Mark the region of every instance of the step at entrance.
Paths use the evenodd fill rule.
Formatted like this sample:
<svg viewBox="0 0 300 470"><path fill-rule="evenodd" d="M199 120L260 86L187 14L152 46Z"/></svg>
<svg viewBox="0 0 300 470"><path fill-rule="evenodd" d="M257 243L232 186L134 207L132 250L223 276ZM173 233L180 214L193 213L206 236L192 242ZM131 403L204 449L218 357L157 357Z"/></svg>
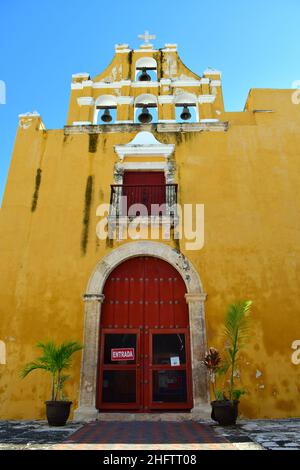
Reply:
<svg viewBox="0 0 300 470"><path fill-rule="evenodd" d="M204 421L210 419L211 410L209 406L208 406L198 411L189 413L147 413L98 413L97 421L122 422L130 422L134 421L141 422L169 422Z"/></svg>

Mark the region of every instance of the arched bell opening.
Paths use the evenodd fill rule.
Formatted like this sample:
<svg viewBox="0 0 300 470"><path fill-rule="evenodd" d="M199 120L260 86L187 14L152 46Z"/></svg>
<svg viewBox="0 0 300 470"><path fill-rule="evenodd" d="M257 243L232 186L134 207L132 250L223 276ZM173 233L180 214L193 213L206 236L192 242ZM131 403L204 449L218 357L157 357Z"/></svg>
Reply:
<svg viewBox="0 0 300 470"><path fill-rule="evenodd" d="M135 81L145 82L156 81L157 81L157 65L156 61L152 58L148 57L144 58L142 58L136 61L135 68Z"/></svg>
<svg viewBox="0 0 300 470"><path fill-rule="evenodd" d="M97 123L98 124L114 124L116 121L116 114L117 108L115 107L102 107L100 106L96 109L98 110Z"/></svg>
<svg viewBox="0 0 300 470"><path fill-rule="evenodd" d="M106 125L115 123L117 119L117 101L115 96L111 95L104 95L99 97L96 101L95 105L94 120L94 124L101 125Z"/></svg>
<svg viewBox="0 0 300 470"><path fill-rule="evenodd" d="M175 99L176 121L182 123L188 123L199 122L199 115L197 101L196 97L192 94L188 93L183 93Z"/></svg>
<svg viewBox="0 0 300 470"><path fill-rule="evenodd" d="M150 94L140 95L140 96L136 98L135 103L134 118L134 122L138 124L147 124L156 123L158 120L158 111L157 100L155 96Z"/></svg>

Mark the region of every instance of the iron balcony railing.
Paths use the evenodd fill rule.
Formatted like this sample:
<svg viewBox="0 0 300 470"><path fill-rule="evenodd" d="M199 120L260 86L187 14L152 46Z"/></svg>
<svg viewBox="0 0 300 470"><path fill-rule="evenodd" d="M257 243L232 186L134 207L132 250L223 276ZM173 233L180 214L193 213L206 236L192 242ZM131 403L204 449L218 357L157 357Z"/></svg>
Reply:
<svg viewBox="0 0 300 470"><path fill-rule="evenodd" d="M113 217L122 217L135 216L162 217L167 216L175 217L178 191L178 184L166 184L164 185L111 185L110 216ZM136 205L133 210L132 206L140 203L143 207L142 212L136 212Z"/></svg>

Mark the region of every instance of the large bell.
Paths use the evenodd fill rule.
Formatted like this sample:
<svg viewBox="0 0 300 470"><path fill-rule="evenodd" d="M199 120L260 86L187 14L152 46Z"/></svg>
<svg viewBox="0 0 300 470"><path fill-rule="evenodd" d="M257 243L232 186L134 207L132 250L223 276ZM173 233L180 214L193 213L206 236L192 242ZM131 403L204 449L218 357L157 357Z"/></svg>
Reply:
<svg viewBox="0 0 300 470"><path fill-rule="evenodd" d="M183 111L180 117L181 117L182 120L186 121L190 120L192 116L189 110L188 106L185 105L183 109Z"/></svg>
<svg viewBox="0 0 300 470"><path fill-rule="evenodd" d="M113 119L110 113L110 110L109 109L105 109L105 110L102 116L101 115L101 120L105 123L110 123L112 120Z"/></svg>
<svg viewBox="0 0 300 470"><path fill-rule="evenodd" d="M147 106L143 106L142 112L141 113L138 117L138 120L141 122L139 123L146 124L151 123L153 118L148 109Z"/></svg>
<svg viewBox="0 0 300 470"><path fill-rule="evenodd" d="M140 81L144 82L145 81L151 81L151 78L149 74L147 73L146 68L143 68L142 70L142 74L140 75L139 80Z"/></svg>

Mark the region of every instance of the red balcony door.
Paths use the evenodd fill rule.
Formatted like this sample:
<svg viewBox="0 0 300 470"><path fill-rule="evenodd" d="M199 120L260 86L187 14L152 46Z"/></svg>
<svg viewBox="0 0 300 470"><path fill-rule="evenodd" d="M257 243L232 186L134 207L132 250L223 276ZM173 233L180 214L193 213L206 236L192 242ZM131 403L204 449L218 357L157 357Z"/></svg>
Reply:
<svg viewBox="0 0 300 470"><path fill-rule="evenodd" d="M163 410L189 410L193 407L192 394L190 344L188 309L185 299L186 287L181 277L175 269L164 261L149 257L139 257L127 261L118 266L108 279L104 291L105 298L102 308L101 318L98 379L97 406L99 410L133 410L143 412Z"/></svg>
<svg viewBox="0 0 300 470"><path fill-rule="evenodd" d="M143 204L147 209L147 215L158 215L158 213L153 212L151 205L162 205L166 203L166 184L164 172L154 171L144 172L146 171L127 171L124 173L123 184L123 196L127 196L127 208L135 204Z"/></svg>

